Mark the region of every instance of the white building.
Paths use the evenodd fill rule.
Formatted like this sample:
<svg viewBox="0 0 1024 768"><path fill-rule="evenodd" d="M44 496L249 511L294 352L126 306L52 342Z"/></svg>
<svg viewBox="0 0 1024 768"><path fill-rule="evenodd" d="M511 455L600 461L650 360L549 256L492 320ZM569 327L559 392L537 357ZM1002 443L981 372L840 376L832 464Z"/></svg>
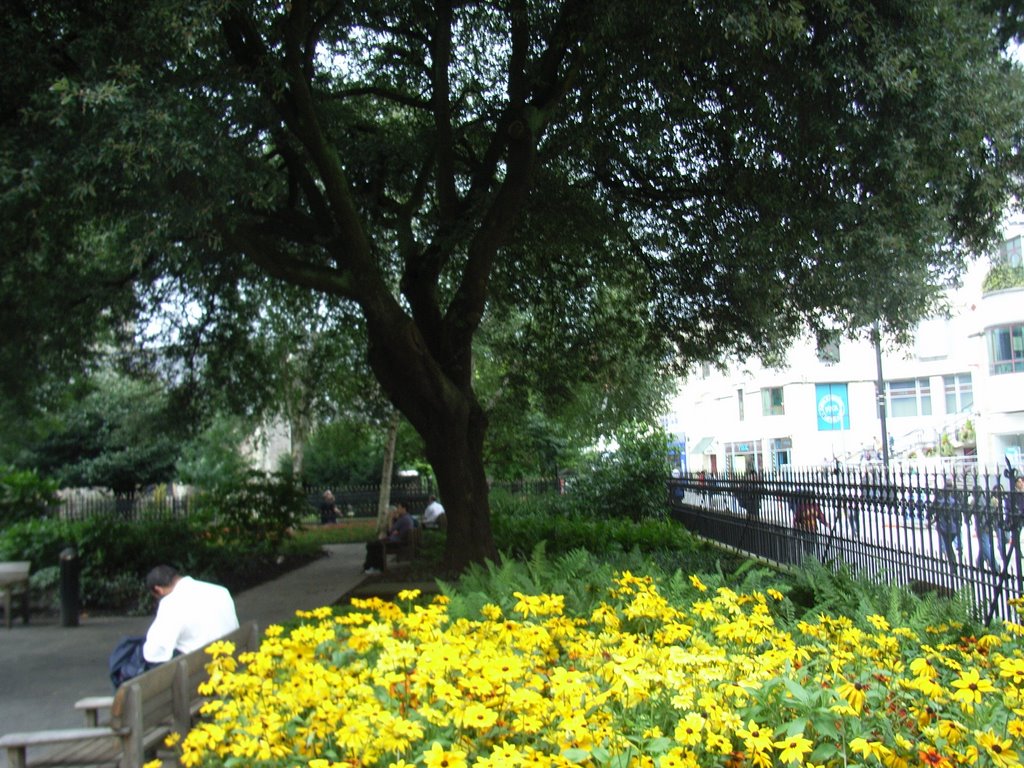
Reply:
<svg viewBox="0 0 1024 768"><path fill-rule="evenodd" d="M877 395L881 367L890 458L894 463L937 464L944 461L975 462L991 468L1007 457L1019 465L1024 447L1024 280L1014 287L982 289L994 265L984 258L970 268L962 288L951 295L952 317L925 321L918 327L912 347L894 350L882 339L880 364L872 341L842 342L835 348L819 351L811 338L789 350L785 368L769 369L754 360L734 363L724 373L708 365L682 384L664 424L685 447L684 471L743 472L754 469L875 461L882 457L882 426ZM1023 223L1010 230L1001 251L1000 262L1021 270Z"/></svg>

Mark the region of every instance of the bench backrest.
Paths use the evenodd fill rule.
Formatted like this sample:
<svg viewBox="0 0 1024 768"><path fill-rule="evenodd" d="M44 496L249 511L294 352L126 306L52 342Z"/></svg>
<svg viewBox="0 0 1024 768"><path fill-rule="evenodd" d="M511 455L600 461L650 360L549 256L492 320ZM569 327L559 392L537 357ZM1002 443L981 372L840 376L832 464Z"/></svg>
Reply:
<svg viewBox="0 0 1024 768"><path fill-rule="evenodd" d="M205 647L179 656L121 684L116 693L111 708L111 726L115 728L127 728L138 734L164 723L171 722L174 729L183 734L187 732L191 723L191 704L197 694L197 687L209 677L205 668L210 660ZM258 649L259 631L256 622L252 620L217 640L234 643L235 654Z"/></svg>

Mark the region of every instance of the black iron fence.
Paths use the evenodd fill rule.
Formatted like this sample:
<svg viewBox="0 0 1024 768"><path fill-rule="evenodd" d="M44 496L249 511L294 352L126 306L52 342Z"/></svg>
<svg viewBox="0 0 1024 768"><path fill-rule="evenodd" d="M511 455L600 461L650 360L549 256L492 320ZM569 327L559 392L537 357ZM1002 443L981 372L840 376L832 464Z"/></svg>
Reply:
<svg viewBox="0 0 1024 768"><path fill-rule="evenodd" d="M73 521L99 516L114 516L127 520L136 520L175 517L186 517L195 512L198 492L191 488L162 486L155 491L137 494L130 497L118 497L96 490L87 490L67 493L47 511L52 516ZM319 522L319 507L324 491L331 490L341 517L376 517L380 490L379 484L336 486L306 486L303 491L309 504L308 514L302 519L308 523ZM393 482L390 489L390 504L403 503L412 515L420 514L426 506L430 495L437 493L433 480L428 477L420 476L413 478L403 478ZM560 486L556 479L525 479L516 481L492 483L492 487L516 494L550 492L558 492Z"/></svg>
<svg viewBox="0 0 1024 768"><path fill-rule="evenodd" d="M690 474L668 481L672 516L695 533L778 564L798 564L810 556L830 565L844 564L857 573L882 582L948 593L967 592L985 622L995 617L1017 618L1009 601L1023 594L1020 533L1024 517L1024 478L1018 481L1012 469L987 471L974 469L956 472L836 468L726 476L703 473Z"/></svg>
<svg viewBox="0 0 1024 768"><path fill-rule="evenodd" d="M117 497L99 492L68 495L48 508L48 515L69 520L80 520L101 516L113 516L128 520L157 519L187 517L194 511L195 494L188 491L180 491L173 494L140 494L130 497Z"/></svg>

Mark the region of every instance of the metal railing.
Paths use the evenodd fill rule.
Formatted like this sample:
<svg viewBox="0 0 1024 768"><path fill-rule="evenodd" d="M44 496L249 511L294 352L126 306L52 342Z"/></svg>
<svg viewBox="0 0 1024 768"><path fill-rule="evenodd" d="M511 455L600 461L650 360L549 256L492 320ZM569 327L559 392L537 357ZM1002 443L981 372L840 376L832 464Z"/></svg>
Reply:
<svg viewBox="0 0 1024 768"><path fill-rule="evenodd" d="M1017 618L1009 601L1021 596L1024 586L1019 534L1024 517L1024 481L1017 485L1012 469L919 472L912 470L889 471L838 468L805 470L730 476L696 473L669 480L669 499L672 516L696 534L781 565L795 565L812 556L827 565L845 564L854 572L882 582L948 594L966 591L982 620Z"/></svg>

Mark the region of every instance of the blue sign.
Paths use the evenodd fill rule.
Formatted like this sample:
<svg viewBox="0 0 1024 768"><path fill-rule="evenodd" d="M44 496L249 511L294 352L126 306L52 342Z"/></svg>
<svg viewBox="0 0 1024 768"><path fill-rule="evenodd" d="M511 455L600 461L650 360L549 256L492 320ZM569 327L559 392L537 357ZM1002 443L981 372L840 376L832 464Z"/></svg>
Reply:
<svg viewBox="0 0 1024 768"><path fill-rule="evenodd" d="M844 430L850 430L848 391L846 383L816 384L816 408L819 431Z"/></svg>

